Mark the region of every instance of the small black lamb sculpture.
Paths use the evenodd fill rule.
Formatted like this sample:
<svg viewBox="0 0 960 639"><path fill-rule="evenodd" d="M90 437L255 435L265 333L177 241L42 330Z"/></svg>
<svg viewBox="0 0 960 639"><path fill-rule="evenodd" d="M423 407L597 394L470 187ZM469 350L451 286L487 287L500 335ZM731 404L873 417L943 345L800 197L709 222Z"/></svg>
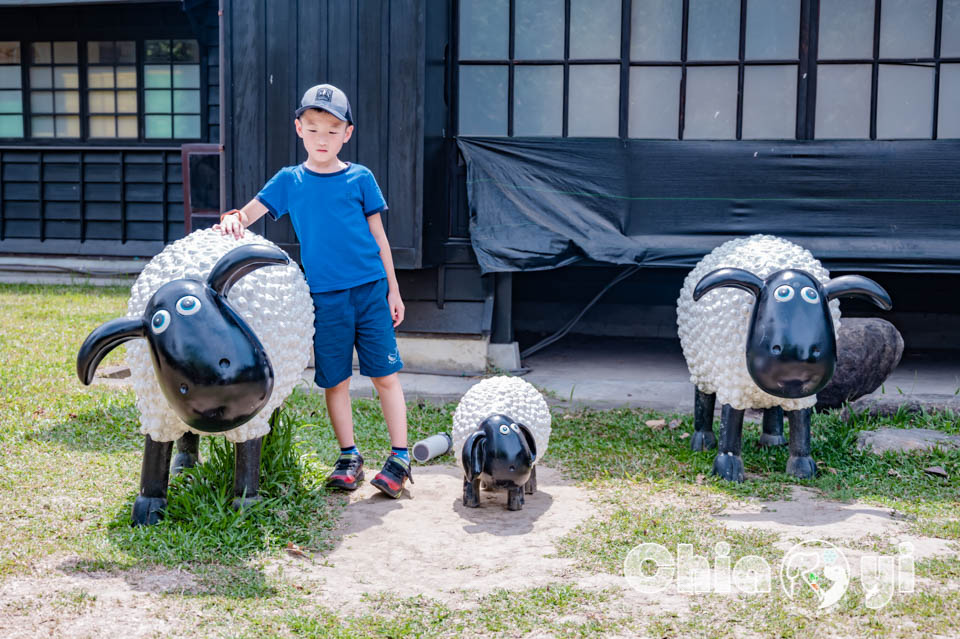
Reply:
<svg viewBox="0 0 960 639"><path fill-rule="evenodd" d="M474 508L480 506L480 483L491 490L507 490L507 506L509 510L521 510L524 503L524 493L533 494L536 488L535 468L536 446L534 436L526 426L516 423L505 415L497 414L489 417L465 441L462 451L462 464L464 472L463 502L465 506Z"/></svg>

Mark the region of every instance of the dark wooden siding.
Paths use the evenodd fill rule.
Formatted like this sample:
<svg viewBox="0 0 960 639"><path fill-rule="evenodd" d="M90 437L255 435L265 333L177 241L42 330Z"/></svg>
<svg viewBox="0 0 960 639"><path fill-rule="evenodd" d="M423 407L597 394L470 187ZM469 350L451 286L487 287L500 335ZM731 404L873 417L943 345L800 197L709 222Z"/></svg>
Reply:
<svg viewBox="0 0 960 639"><path fill-rule="evenodd" d="M311 0L307 2L292 0L224 0L224 77L226 206L243 206L279 168L304 161L305 153L293 127L293 114L305 89L325 81L343 89L350 99L356 124L354 135L341 154L343 160L360 163L372 169L391 208L384 218L397 268L418 268L422 266L424 46L424 0ZM276 222L261 221L253 228L297 255L296 239L287 219Z"/></svg>

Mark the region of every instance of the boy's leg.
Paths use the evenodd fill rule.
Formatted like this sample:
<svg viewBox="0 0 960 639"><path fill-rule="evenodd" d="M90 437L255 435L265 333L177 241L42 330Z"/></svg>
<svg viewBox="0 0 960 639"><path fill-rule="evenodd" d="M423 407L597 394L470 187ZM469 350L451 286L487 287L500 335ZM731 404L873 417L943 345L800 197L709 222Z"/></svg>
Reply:
<svg viewBox="0 0 960 639"><path fill-rule="evenodd" d="M335 386L325 389L325 398L329 416L341 449L352 448L355 444L351 400L349 392L350 377Z"/></svg>
<svg viewBox="0 0 960 639"><path fill-rule="evenodd" d="M383 377L375 377L371 379L379 395L382 409L390 437L392 447L406 449L408 445L407 438L407 413L405 400L398 373L393 373Z"/></svg>

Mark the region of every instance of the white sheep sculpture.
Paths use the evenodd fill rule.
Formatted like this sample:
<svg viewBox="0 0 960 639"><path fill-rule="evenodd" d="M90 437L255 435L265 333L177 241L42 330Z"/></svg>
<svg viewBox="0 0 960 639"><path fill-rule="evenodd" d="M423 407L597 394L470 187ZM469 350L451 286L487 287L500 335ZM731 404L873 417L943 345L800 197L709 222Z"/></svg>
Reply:
<svg viewBox="0 0 960 639"><path fill-rule="evenodd" d="M713 471L728 480L743 481L743 467L740 451L743 415L746 409L764 409L761 446L783 445L783 410L790 422L790 454L786 472L802 478L815 476L816 466L810 455L810 419L817 392L829 382L836 364L836 333L840 325L839 296L861 296L888 310L892 306L888 294L876 283L857 274L831 279L828 272L809 251L786 240L765 234L727 241L703 258L684 280L677 306L678 330L683 352L696 388L692 450L705 450L719 445L711 427L716 398L722 403L722 438Z"/></svg>
<svg viewBox="0 0 960 639"><path fill-rule="evenodd" d="M508 490L507 507L511 510L520 510L524 502L524 493L533 494L536 489L536 463L547 451L551 430L551 415L545 400L536 388L518 377L499 376L483 380L471 387L461 399L454 414L452 431L453 449L459 465L464 469L464 506L478 508L480 484L491 489Z"/></svg>
<svg viewBox="0 0 960 639"><path fill-rule="evenodd" d="M176 471L198 462L198 434L219 434L236 445L235 508L258 498L260 445L271 426L271 416L298 383L309 361L313 334L313 306L309 289L299 267L275 244L249 231L239 240L214 230L201 230L171 244L147 264L132 287L127 316L100 326L86 339L78 357L78 375L89 384L98 363L109 350L128 339L127 358L146 443L140 493L133 512L134 524L152 524L159 520L165 507L172 441L177 441Z"/></svg>

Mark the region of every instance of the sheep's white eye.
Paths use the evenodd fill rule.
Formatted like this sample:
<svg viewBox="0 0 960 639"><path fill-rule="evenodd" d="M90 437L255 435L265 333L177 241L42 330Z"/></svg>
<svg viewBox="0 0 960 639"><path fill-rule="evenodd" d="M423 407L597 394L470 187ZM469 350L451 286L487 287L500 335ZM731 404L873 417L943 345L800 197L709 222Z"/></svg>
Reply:
<svg viewBox="0 0 960 639"><path fill-rule="evenodd" d="M510 430L509 426L505 425L507 424L502 424L499 428L501 434L505 434L503 435L509 434Z"/></svg>
<svg viewBox="0 0 960 639"><path fill-rule="evenodd" d="M520 431L518 426L516 423L512 423L511 422L510 427L514 432L519 433Z"/></svg>
<svg viewBox="0 0 960 639"><path fill-rule="evenodd" d="M787 285L780 285L774 292L774 299L779 302L786 302L791 300L794 296L794 290L791 286Z"/></svg>
<svg viewBox="0 0 960 639"><path fill-rule="evenodd" d="M194 314L200 310L201 306L199 299L191 295L182 297L178 300L175 307L177 312L182 315L187 316Z"/></svg>
<svg viewBox="0 0 960 639"><path fill-rule="evenodd" d="M819 296L816 290L811 287L804 287L800 293L801 298L806 302L811 304L815 304L819 302Z"/></svg>
<svg viewBox="0 0 960 639"><path fill-rule="evenodd" d="M150 323L151 329L155 334L161 334L168 328L171 322L171 317L169 312L165 310L158 310L153 316Z"/></svg>

